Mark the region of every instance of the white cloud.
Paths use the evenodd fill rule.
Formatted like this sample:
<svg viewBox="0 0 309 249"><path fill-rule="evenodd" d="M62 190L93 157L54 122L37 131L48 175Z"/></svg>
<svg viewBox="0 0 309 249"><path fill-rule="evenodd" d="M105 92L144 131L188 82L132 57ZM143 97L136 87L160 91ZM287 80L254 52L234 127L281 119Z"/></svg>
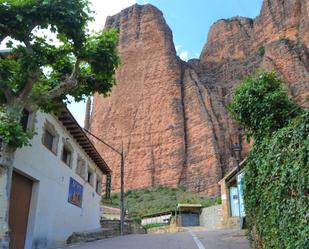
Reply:
<svg viewBox="0 0 309 249"><path fill-rule="evenodd" d="M136 3L136 0L91 0L92 7L90 8L96 12L94 18L95 16L95 21L89 26L91 30L93 30L97 31L104 28L105 23L107 15L108 16L110 16L118 13L125 8L130 6Z"/></svg>
<svg viewBox="0 0 309 249"><path fill-rule="evenodd" d="M104 28L105 23L107 16L111 16L118 13L122 10L136 3L138 0L91 0L91 5L92 3L91 9L96 12L94 15L95 21L89 25L90 30L98 31ZM84 122L85 111L86 105L83 101L79 103L73 103L67 106L80 125L83 126ZM59 40L58 43L55 35L50 32L39 31L40 36L46 35L48 39L54 39L53 43L59 44ZM6 49L6 42L10 40L8 38L0 44L0 49Z"/></svg>
<svg viewBox="0 0 309 249"><path fill-rule="evenodd" d="M189 55L187 51L182 51L179 55L179 56L182 60L187 61L189 59Z"/></svg>
<svg viewBox="0 0 309 249"><path fill-rule="evenodd" d="M111 16L118 13L122 10L136 3L136 0L93 0L91 1L92 5L91 9L95 11L95 21L89 25L90 30L94 30L97 31L103 29L104 27L107 16ZM84 120L86 105L83 101L79 103L73 103L68 106L69 109L80 125L83 127L84 123Z"/></svg>

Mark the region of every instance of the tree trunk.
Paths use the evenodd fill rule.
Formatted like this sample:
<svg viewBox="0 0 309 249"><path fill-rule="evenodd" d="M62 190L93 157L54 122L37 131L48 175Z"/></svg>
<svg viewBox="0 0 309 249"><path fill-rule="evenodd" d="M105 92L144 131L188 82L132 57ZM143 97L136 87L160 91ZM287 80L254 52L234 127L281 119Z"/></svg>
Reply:
<svg viewBox="0 0 309 249"><path fill-rule="evenodd" d="M0 144L2 147L0 153L0 249L9 249L9 208L11 188L13 168L14 153L16 149L4 143Z"/></svg>

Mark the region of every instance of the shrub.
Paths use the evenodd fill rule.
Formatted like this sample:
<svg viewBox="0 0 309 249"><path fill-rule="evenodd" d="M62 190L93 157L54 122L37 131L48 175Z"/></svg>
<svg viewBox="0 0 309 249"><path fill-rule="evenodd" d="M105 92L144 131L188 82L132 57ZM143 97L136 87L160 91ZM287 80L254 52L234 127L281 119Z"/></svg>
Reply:
<svg viewBox="0 0 309 249"><path fill-rule="evenodd" d="M266 47L262 46L258 48L258 55L262 57L264 56L265 52L265 48Z"/></svg>
<svg viewBox="0 0 309 249"><path fill-rule="evenodd" d="M245 78L239 87L237 88L232 101L229 106L229 109L234 119L243 126L248 137L252 136L256 142L261 139L271 136L277 130L285 126L295 117L300 113L300 108L288 98L287 92L283 85L282 81L275 72L257 72Z"/></svg>
<svg viewBox="0 0 309 249"><path fill-rule="evenodd" d="M246 160L244 197L246 209L249 216L250 229L256 228L265 249L276 249L280 248L291 249L304 249L309 248L309 213L308 209L309 201L309 165L308 161L309 149L309 110L304 114L294 120L291 124L275 133L271 139L266 139L261 143L253 148Z"/></svg>
<svg viewBox="0 0 309 249"><path fill-rule="evenodd" d="M166 226L166 224L158 223L154 223L156 224L149 224L142 226L146 229L147 229L159 227Z"/></svg>
<svg viewBox="0 0 309 249"><path fill-rule="evenodd" d="M244 198L250 233L257 248L272 249L309 249L309 213L308 209L309 199L309 166L308 162L309 148L309 111L301 109L289 99L280 79L274 72L270 73L260 72L245 79L235 93L230 108L233 116L245 129L246 135L254 138L254 144L245 162L244 191Z"/></svg>

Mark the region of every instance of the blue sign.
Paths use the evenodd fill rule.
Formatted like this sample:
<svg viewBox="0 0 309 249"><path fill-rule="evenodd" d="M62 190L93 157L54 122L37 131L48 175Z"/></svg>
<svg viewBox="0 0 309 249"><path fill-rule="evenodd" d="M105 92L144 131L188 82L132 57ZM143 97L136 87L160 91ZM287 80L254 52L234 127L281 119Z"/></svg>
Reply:
<svg viewBox="0 0 309 249"><path fill-rule="evenodd" d="M240 201L239 205L240 211L240 217L244 217L246 216L244 204L244 200L243 196L244 198L243 192L244 176L244 172L242 172L238 175L237 176L237 184L239 196L239 201Z"/></svg>
<svg viewBox="0 0 309 249"><path fill-rule="evenodd" d="M82 207L83 188L83 186L75 180L74 179L70 177L69 191L68 202L79 207Z"/></svg>

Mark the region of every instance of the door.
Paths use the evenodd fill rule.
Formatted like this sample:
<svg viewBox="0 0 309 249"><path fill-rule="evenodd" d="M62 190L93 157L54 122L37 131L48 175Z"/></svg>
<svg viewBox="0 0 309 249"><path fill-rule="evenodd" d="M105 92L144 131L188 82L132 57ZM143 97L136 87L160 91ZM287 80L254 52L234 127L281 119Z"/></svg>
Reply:
<svg viewBox="0 0 309 249"><path fill-rule="evenodd" d="M12 184L10 202L9 218L10 236L10 249L24 249L27 229L28 220L32 189L33 182L29 179L15 172L13 172Z"/></svg>
<svg viewBox="0 0 309 249"><path fill-rule="evenodd" d="M231 216L239 216L239 211L238 196L238 192L237 187L231 187L229 188L230 198L230 202Z"/></svg>
<svg viewBox="0 0 309 249"><path fill-rule="evenodd" d="M181 214L182 220L182 226L186 227L189 226L199 226L199 214L193 213L183 213Z"/></svg>

